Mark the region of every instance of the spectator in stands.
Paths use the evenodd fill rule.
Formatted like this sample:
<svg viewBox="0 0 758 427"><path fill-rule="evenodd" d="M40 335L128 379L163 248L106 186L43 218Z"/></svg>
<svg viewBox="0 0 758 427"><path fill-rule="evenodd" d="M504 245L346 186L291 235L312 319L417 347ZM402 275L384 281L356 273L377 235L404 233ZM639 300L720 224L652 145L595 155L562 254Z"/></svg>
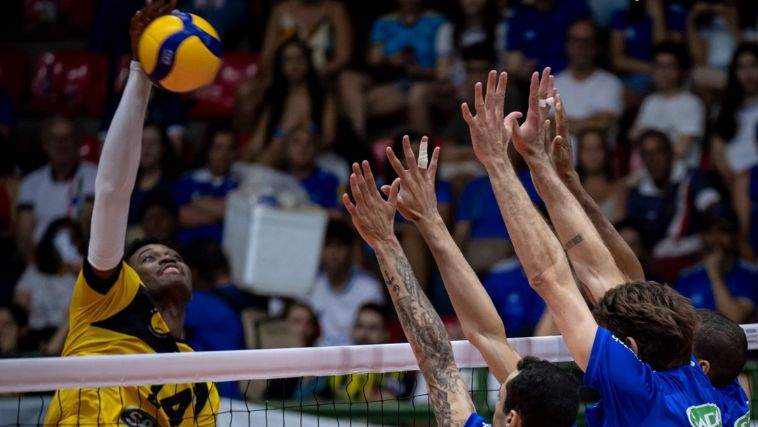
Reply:
<svg viewBox="0 0 758 427"><path fill-rule="evenodd" d="M663 42L668 38L668 15L673 15L663 0L644 1L628 1L628 8L617 11L612 17L610 27L611 32L609 53L611 68L620 75L627 87L632 90L635 95L640 97L645 94L650 83L650 75L653 70L653 46Z"/></svg>
<svg viewBox="0 0 758 427"><path fill-rule="evenodd" d="M564 101L569 107L566 111L572 132L579 133L589 128L596 128L608 132L616 129L619 119L623 113L624 104L623 95L623 84L619 78L598 67L598 60L600 41L599 27L592 20L583 20L572 23L568 28L565 48L569 66L555 77L555 85Z"/></svg>
<svg viewBox="0 0 758 427"><path fill-rule="evenodd" d="M18 249L28 262L33 262L36 245L52 221L57 218L66 217L78 223L82 229L87 230L91 213L96 169L94 165L79 161L78 144L73 122L63 117L52 117L45 126L42 135L42 146L50 163L32 172L23 179L19 192L18 199L16 224Z"/></svg>
<svg viewBox="0 0 758 427"><path fill-rule="evenodd" d="M319 320L321 335L318 341L319 346L348 345L351 341L351 331L357 312L362 305L370 302L382 304L385 300L383 290L376 279L353 264L353 253L355 241L354 231L344 221L330 221L326 234L322 255L322 270L306 300L315 312Z"/></svg>
<svg viewBox="0 0 758 427"><path fill-rule="evenodd" d="M514 257L508 260L498 263L483 280L483 284L505 326L509 338L532 336L545 310L545 304L539 296L530 286L527 278L517 258Z"/></svg>
<svg viewBox="0 0 758 427"><path fill-rule="evenodd" d="M285 308L283 315L292 330L293 334L299 338L302 347L314 347L320 334L318 320L312 308L303 302L291 301Z"/></svg>
<svg viewBox="0 0 758 427"><path fill-rule="evenodd" d="M142 208L140 219L139 227L132 228L127 235L127 241L131 241L139 238L154 238L166 242L178 242L177 234L179 227L179 207L169 192L157 191L147 196L142 202Z"/></svg>
<svg viewBox="0 0 758 427"><path fill-rule="evenodd" d="M749 170L742 173L736 178L733 188L733 202L739 221L740 226L739 243L741 256L750 262L754 262L758 261L758 163Z"/></svg>
<svg viewBox="0 0 758 427"><path fill-rule="evenodd" d="M352 328L351 339L353 345L360 345L383 344L388 342L389 336L390 315L386 307L375 303L366 303L359 308Z"/></svg>
<svg viewBox="0 0 758 427"><path fill-rule="evenodd" d="M689 69L689 59L686 51L682 45L667 42L657 45L654 50L652 75L655 91L644 99L630 133L631 140L636 140L645 130L657 130L666 134L671 141L675 158L684 162L689 167L696 167L700 164L701 146L705 128L705 110L701 101L683 86Z"/></svg>
<svg viewBox="0 0 758 427"><path fill-rule="evenodd" d="M728 81L721 108L714 127L715 132L712 151L713 162L728 184L735 180L735 175L748 170L758 163L758 91L758 45L751 43L742 43L737 49L733 55L728 74Z"/></svg>
<svg viewBox="0 0 758 427"><path fill-rule="evenodd" d="M136 184L131 196L129 208L129 225L135 225L139 223L143 207L144 200L153 192L168 192L172 191L175 179L176 158L173 149L162 127L156 124L147 124L143 130L141 158Z"/></svg>
<svg viewBox="0 0 758 427"><path fill-rule="evenodd" d="M0 357L17 356L22 349L22 343L26 334L28 322L28 313L24 308L16 304L11 303L0 305Z"/></svg>
<svg viewBox="0 0 758 427"><path fill-rule="evenodd" d="M576 167L579 178L587 193L591 196L605 216L612 222L622 218L621 205L621 199L623 195L623 183L616 179L612 162L613 158L608 142L607 133L601 129L591 128L587 128L576 133L577 151L577 163Z"/></svg>
<svg viewBox="0 0 758 427"><path fill-rule="evenodd" d="M425 108L430 82L435 76L434 66L436 62L435 39L438 29L446 20L442 15L425 8L422 0L398 0L399 9L393 13L382 16L374 22L371 37L371 45L367 59L370 76L347 70L340 78L339 84L344 112L359 139L365 140L367 136L367 118L377 116L385 116L407 110L411 126L418 131L429 133L431 125L428 108Z"/></svg>
<svg viewBox="0 0 758 427"><path fill-rule="evenodd" d="M671 282L679 269L692 263L701 248L700 232L705 214L712 208L720 205L721 197L710 185L706 177L696 170L687 168L683 163L674 161L673 145L666 135L658 131L647 131L640 136L638 144L644 167L641 177L637 184L628 191L625 213L627 218L637 221L642 225L645 235L653 239L653 255L661 265L664 280Z"/></svg>
<svg viewBox="0 0 758 427"><path fill-rule="evenodd" d="M308 46L297 38L292 38L279 46L274 53L274 64L272 81L265 95L266 103L258 116L253 135L245 150L245 160L264 164L271 167L281 168L286 166L285 141L288 134L299 127L309 128L312 132L322 134L321 143L324 147L331 147L336 138L337 111L336 100L325 89L310 58Z"/></svg>
<svg viewBox="0 0 758 427"><path fill-rule="evenodd" d="M204 167L183 174L174 188L174 197L179 207L179 216L181 229L179 233L179 241L185 243L200 237L210 237L220 242L223 234L223 220L225 213L225 196L239 185L239 179L232 174L231 167L237 156L235 132L227 128L218 128L211 131L202 157L205 163Z"/></svg>
<svg viewBox="0 0 758 427"><path fill-rule="evenodd" d="M43 349L62 324L67 323L68 309L77 275L82 266L82 234L77 224L65 218L51 222L36 249L35 262L30 264L19 279L14 295L14 302L29 312L28 324L29 328L29 345L34 348Z"/></svg>
<svg viewBox="0 0 758 427"><path fill-rule="evenodd" d="M737 243L737 219L733 212L729 211L709 218L709 223L702 234L703 244L702 262L683 271L677 279L675 286L678 291L690 299L695 307L716 310L735 322L744 323L755 317L755 305L758 300L758 268L740 259Z"/></svg>
<svg viewBox="0 0 758 427"><path fill-rule="evenodd" d="M693 85L697 87L721 89L726 85L726 72L740 36L738 12L736 2L732 0L723 0L718 2L698 0L690 8L687 18L687 38L689 53L693 61Z"/></svg>
<svg viewBox="0 0 758 427"><path fill-rule="evenodd" d="M329 172L321 169L316 164L316 156L319 144L319 136L304 125L291 131L286 139L286 154L289 172L305 189L313 203L329 210L332 215L337 217L341 216L341 202L339 198L342 189L338 178Z"/></svg>
<svg viewBox="0 0 758 427"><path fill-rule="evenodd" d="M240 314L242 310L252 304L249 296L238 288L231 280L228 260L218 242L212 239L203 238L194 240L183 247L182 255L190 269L192 276L192 298L187 305L184 326L185 338L195 351L208 351L239 350L245 348L244 332ZM221 396L238 397L240 393L236 383L222 383L217 385Z"/></svg>
<svg viewBox="0 0 758 427"><path fill-rule="evenodd" d="M511 76L526 81L535 69L540 70L548 66L552 67L553 74L561 72L566 67L566 56L563 42L570 24L576 21L591 18L591 11L586 0L536 0L532 2L521 2L515 5L509 23L507 35L507 50L505 66Z"/></svg>
<svg viewBox="0 0 758 427"><path fill-rule="evenodd" d="M633 251L635 256L639 261L646 279L662 283L663 281L659 272L657 266L651 253L651 237L645 235L643 226L637 221L629 219L624 219L614 224L614 228Z"/></svg>

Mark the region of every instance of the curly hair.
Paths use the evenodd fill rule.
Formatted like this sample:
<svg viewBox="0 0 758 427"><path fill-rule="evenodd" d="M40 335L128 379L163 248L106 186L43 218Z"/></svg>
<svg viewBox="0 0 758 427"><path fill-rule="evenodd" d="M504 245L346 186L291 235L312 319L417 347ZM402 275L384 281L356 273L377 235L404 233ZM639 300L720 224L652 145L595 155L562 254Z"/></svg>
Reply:
<svg viewBox="0 0 758 427"><path fill-rule="evenodd" d="M592 310L599 325L607 329L620 339L633 337L638 347L638 355L641 360L657 370L664 370L689 363L692 354L695 330L699 322L696 312L689 300L667 285L651 281L625 283L608 291Z"/></svg>

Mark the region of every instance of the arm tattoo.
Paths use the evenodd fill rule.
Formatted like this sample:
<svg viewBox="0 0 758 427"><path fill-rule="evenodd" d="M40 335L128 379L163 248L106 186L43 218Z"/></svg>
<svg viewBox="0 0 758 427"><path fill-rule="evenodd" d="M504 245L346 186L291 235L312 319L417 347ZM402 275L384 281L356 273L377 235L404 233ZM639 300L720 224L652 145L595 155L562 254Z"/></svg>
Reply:
<svg viewBox="0 0 758 427"><path fill-rule="evenodd" d="M564 247L566 251L567 251L581 243L583 240L583 236L582 238L581 234L578 234L575 236L566 243Z"/></svg>
<svg viewBox="0 0 758 427"><path fill-rule="evenodd" d="M426 296L421 289L405 256L401 254L395 256L391 267L383 257L378 257L379 264L397 310L398 316L407 338L416 356L423 374L429 386L429 393L438 426L458 426L463 424L473 410L473 405L468 412L453 411L451 401L457 397L468 398L464 383L455 362L451 344L444 325Z"/></svg>

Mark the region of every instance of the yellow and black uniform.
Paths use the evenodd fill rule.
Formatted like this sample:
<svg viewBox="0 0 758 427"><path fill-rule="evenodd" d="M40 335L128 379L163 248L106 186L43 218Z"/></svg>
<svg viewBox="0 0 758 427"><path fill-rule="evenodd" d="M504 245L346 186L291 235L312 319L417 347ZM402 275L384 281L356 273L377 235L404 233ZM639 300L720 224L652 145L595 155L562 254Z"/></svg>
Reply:
<svg viewBox="0 0 758 427"><path fill-rule="evenodd" d="M62 356L82 356L182 352L193 351L188 345L173 338L166 323L149 296L137 273L123 261L110 280L102 280L95 275L90 264L86 261L76 283L70 306L70 327ZM45 425L117 425L150 427L154 426L173 427L215 425L219 402L218 393L212 383L149 385L133 387L91 388L58 391L51 402L45 421Z"/></svg>

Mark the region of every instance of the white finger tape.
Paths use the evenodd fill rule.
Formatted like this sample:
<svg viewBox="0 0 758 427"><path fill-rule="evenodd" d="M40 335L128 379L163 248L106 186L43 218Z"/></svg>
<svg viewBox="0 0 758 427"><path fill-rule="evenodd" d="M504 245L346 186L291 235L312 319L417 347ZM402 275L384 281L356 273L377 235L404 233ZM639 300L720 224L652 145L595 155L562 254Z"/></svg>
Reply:
<svg viewBox="0 0 758 427"><path fill-rule="evenodd" d="M423 139L420 144L419 156L418 161L418 168L428 168L428 141L425 139Z"/></svg>
<svg viewBox="0 0 758 427"><path fill-rule="evenodd" d="M554 97L549 97L546 99L540 99L538 102L538 104L540 108L544 108L548 105L552 107L555 103L555 101Z"/></svg>

